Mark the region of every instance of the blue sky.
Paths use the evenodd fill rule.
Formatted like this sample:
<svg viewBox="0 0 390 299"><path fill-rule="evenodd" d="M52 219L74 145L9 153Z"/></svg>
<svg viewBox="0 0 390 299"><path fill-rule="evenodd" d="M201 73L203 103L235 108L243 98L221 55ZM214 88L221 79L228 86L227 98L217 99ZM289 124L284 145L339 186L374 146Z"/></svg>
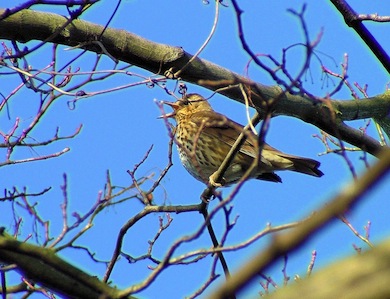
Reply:
<svg viewBox="0 0 390 299"><path fill-rule="evenodd" d="M66 103L73 98L61 97L30 136L41 141L50 138L58 126L62 134L71 134L83 123L82 133L74 139L61 141L48 147L16 150L15 158L35 157L52 153L68 147L72 150L60 158L0 168L0 188L27 187L30 192L38 192L43 188L52 186L52 190L40 199L37 207L44 219L50 220L52 236L58 236L62 227L61 213L63 174L68 174L69 212L85 213L96 200L105 183L106 169L110 170L113 184L120 187L127 186L132 182L126 171L140 161L153 143L153 149L149 157L136 173L141 177L153 174L155 179L166 165L169 136L163 121L156 119L160 112L154 100L175 100L158 87L139 86L80 100L72 111ZM228 237L228 244L232 245L244 241L270 223L276 225L298 220L321 207L352 178L345 161L337 155L317 155L325 150L320 141L311 135L320 133L318 129L296 119L278 117L272 120L266 139L269 144L285 152L317 159L322 163L321 168L325 175L320 179L295 173L282 172L283 185L253 180L246 183L233 202L232 218L239 216L235 227ZM206 5L201 1L123 1L110 27L127 30L153 41L181 47L189 53L195 53L210 32L214 18L215 4ZM344 24L342 18L328 1L308 1L305 16L311 38L315 38L322 29L323 35L317 50L324 64L338 73L345 53L349 56L349 81L368 85L368 94L372 96L383 93L389 80L388 74L354 32ZM241 1L246 35L254 52L271 54L279 60L283 48L304 41L299 22L287 9L301 10L304 1ZM287 269L289 276L304 275L314 249L318 251L315 270L344 256L355 254L352 244L367 249L342 222L336 220L290 257ZM231 4L220 8L220 18L215 35L200 56L242 75L249 58L239 43L234 13ZM101 261L110 259L118 231L124 223L143 208L135 199L125 204L109 208L97 217L91 230L77 241L77 245L87 246ZM155 298L163 293L165 298L180 298L191 295L209 274L210 258L193 265L171 267L147 289L139 294L142 298ZM372 221L371 240L375 243L387 237L390 231L388 217L390 210L388 203L389 183L389 177L379 187L372 191L364 201L348 213L348 217L357 230L364 235L363 226ZM182 166L174 149L173 166L154 195L157 204L197 204L204 186L189 175ZM202 223L201 214L171 214L174 220L155 247L155 257L162 258L172 242L195 231ZM23 89L9 106L11 121L3 110L0 114L0 130L7 132L12 126L16 117L20 117L22 126L29 123L37 108L39 98L33 93ZM147 217L130 230L125 239L124 252L133 255L143 255L158 228L158 217L163 215L154 214ZM116 266L111 278L118 287L123 288L143 280L149 272L150 261L130 265L123 259ZM93 275L101 278L106 266L92 262L84 252L69 249L61 252L61 256ZM246 119L244 106L216 94L210 101L214 109L243 124ZM319 63L314 60L304 88L319 96L324 96L334 88L333 82L323 82ZM233 271L267 244L270 238L266 237L244 250L226 254L227 261ZM83 15L81 19L104 25L111 15L116 3L103 0ZM390 4L385 1L348 1L360 13L390 14ZM140 80L133 76L117 75L111 79L91 84L84 88L89 92L102 90ZM50 64L51 47L49 46L28 57L33 68L40 69ZM369 28L388 51L390 46L385 24L369 24ZM179 249L180 253L212 246L206 233L198 240ZM304 49L292 51L287 60L293 74L302 64ZM270 77L256 67L250 67L250 77L264 84L274 85ZM90 54L76 61L71 68L88 71L96 56ZM4 76L3 95L12 90L19 84L17 76ZM282 285L281 262L266 271L278 284ZM65 63L80 52L60 47L60 63ZM359 154L347 153L359 174L365 169ZM9 215L1 214L0 224L11 232L13 223ZM242 296L254 296L262 290L259 284L253 284ZM210 96L209 90L188 84L188 91ZM212 221L218 234L223 230L223 216L219 215ZM24 239L33 228L26 217L20 238ZM351 99L350 91L343 89L333 97L339 99ZM66 14L65 9L36 6L36 9ZM100 70L112 69L113 62L104 57ZM153 75L133 66L129 71L147 76ZM14 1L4 1L2 7L15 5ZM373 137L377 136L372 124L368 131ZM364 126L365 121L355 122L354 127ZM167 82L168 89L174 89L174 82ZM231 188L225 188L222 193L227 196ZM9 204L2 204L8 212L11 208ZM0 154L5 158L5 151L1 149ZM220 284L220 279L210 290ZM211 202L210 209L217 203Z"/></svg>

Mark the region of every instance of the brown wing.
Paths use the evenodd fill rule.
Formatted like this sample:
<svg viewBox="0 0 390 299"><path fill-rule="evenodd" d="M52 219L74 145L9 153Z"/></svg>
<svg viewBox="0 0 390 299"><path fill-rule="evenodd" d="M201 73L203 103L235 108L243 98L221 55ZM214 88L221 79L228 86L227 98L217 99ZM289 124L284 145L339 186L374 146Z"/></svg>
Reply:
<svg viewBox="0 0 390 299"><path fill-rule="evenodd" d="M261 158L259 162L259 169L265 170L263 174L259 175L259 179L275 181L280 181L279 177L272 172L276 170L290 170L303 173L310 175L319 177L324 174L317 168L321 165L319 162L315 160L284 153L264 143ZM219 139L231 148L242 131L244 127L221 114L211 111L205 111L200 113L195 113L190 119L199 127L203 126L202 134L206 134ZM257 136L249 131L248 133L248 137L242 146L239 153L249 166L258 153L257 148L254 144L257 142Z"/></svg>
<svg viewBox="0 0 390 299"><path fill-rule="evenodd" d="M211 111L204 111L199 113L194 113L191 118L191 121L195 123L200 128L202 128L202 133L214 138L217 138L231 148L243 130L243 126L218 113ZM250 132L248 132L248 137L240 149L239 153L249 166L258 153L257 147L254 145L257 141L257 136ZM273 167L272 163L263 157L259 163L259 166L265 170L273 171ZM271 148L269 145L265 144L264 148Z"/></svg>

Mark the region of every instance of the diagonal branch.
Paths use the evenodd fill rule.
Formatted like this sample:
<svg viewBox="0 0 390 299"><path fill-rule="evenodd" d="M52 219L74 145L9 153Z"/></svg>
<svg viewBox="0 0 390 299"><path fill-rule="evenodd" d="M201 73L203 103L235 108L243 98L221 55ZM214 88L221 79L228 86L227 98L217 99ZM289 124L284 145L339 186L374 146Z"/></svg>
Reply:
<svg viewBox="0 0 390 299"><path fill-rule="evenodd" d="M67 297L76 298L119 298L118 293L120 292L115 288L111 287L77 268L66 262L55 254L53 250L48 249L18 241L6 234L3 228L0 232L0 261L9 264L16 264L20 270L25 275L34 280L42 283L51 289L61 294L66 294ZM129 295L128 298L134 298Z"/></svg>
<svg viewBox="0 0 390 299"><path fill-rule="evenodd" d="M254 279L263 271L287 253L291 252L304 244L313 235L326 225L357 203L367 192L371 190L383 179L390 169L390 150L384 149L380 155L380 160L364 174L345 188L330 202L311 217L304 221L298 226L286 233L275 236L267 248L258 254L234 274L232 275L230 279L209 297L213 299L220 298L225 298L241 289L247 284Z"/></svg>
<svg viewBox="0 0 390 299"><path fill-rule="evenodd" d="M329 100L330 107L305 95L293 95L284 91L278 86L266 86L248 79L208 61L198 58L191 61L193 56L187 53L181 48L156 43L122 30L107 28L101 36L104 27L81 20L75 20L63 30L53 36L53 32L67 21L65 17L53 14L24 10L0 21L0 38L25 42L32 40L47 40L50 36L50 42L84 49L98 53L102 52L100 45L104 45L106 52L117 59L140 67L154 73L163 74L180 70L185 66L187 67L179 73L182 80L199 85L218 92L243 104L245 100L239 85L244 85L249 92L254 105L262 118L267 113L263 106L264 101L279 98L273 107L272 116L284 115L297 118L314 125L328 133L334 135L338 131L337 137L366 150L373 155L377 155L382 147L380 143L365 135L359 134L358 130L351 128L346 129L342 122L344 121L368 118L385 119L390 108L390 93L359 100ZM95 40L100 36L99 46ZM3 57L2 63L10 57ZM0 8L0 14L5 13ZM334 119L334 113L337 119L336 123Z"/></svg>
<svg viewBox="0 0 390 299"><path fill-rule="evenodd" d="M331 0L332 4L337 8L344 18L346 24L350 27L352 27L367 45L381 63L390 75L390 57L387 53L385 49L381 46L375 38L365 26L363 25L362 20L359 16L345 0Z"/></svg>

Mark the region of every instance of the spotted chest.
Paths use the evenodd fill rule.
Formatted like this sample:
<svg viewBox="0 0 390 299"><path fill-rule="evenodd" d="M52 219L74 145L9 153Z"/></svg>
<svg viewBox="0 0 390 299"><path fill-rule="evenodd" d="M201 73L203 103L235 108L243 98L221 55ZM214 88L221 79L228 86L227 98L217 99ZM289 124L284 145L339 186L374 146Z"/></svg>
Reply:
<svg viewBox="0 0 390 299"><path fill-rule="evenodd" d="M181 162L188 172L193 176L200 181L207 183L211 174L213 174L218 168L222 162L215 153L216 144L214 144L213 140L201 132L195 124L188 123L184 126L179 124L176 131L177 147Z"/></svg>
<svg viewBox="0 0 390 299"><path fill-rule="evenodd" d="M230 148L229 146L223 143L219 139L204 133L193 123L186 123L185 125L179 124L176 132L177 146L181 162L188 172L197 179L207 184L210 176L218 170ZM228 169L225 174L229 179L227 183L238 180L242 176L245 171L245 167L240 164L237 157Z"/></svg>

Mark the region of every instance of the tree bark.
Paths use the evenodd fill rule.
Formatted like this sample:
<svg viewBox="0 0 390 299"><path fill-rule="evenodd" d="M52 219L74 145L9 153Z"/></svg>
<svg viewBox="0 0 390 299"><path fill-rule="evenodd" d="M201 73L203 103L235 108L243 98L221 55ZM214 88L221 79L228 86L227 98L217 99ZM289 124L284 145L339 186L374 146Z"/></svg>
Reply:
<svg viewBox="0 0 390 299"><path fill-rule="evenodd" d="M301 298L312 299L325 299L334 298L353 299L390 298L390 240L387 241L376 247L368 251L335 263L316 273L305 279L299 280L295 283L291 282L289 286L279 289L270 295L263 297L269 299L296 299Z"/></svg>
<svg viewBox="0 0 390 299"><path fill-rule="evenodd" d="M68 298L77 298L84 299L89 298L93 299L104 298L126 298L130 299L135 298L130 296L120 297L117 289L109 286L98 279L73 266L62 259L53 250L18 241L6 234L5 234L3 227L0 232L0 261L7 264L13 264L17 265L19 271L28 278L48 288L54 292L64 295Z"/></svg>
<svg viewBox="0 0 390 299"><path fill-rule="evenodd" d="M244 103L244 97L238 85L243 84L250 92L253 105L262 116L267 112L264 103L275 102L272 106L273 116L284 115L298 118L332 135L358 147L376 156L382 147L379 142L360 131L346 125L344 121L368 118L375 118L390 137L390 119L389 115L390 107L390 92L367 99L355 100L327 100L330 105L312 99L304 95L294 95L284 91L278 86L266 86L243 77L222 67L197 57L192 60L193 56L187 53L181 48L153 42L126 31L109 28L79 20L68 20L65 16L28 10L23 10L9 16L6 10L0 10L0 38L24 42L35 40L77 47L98 53L104 53L114 58L140 67L153 73L169 76L180 70L180 79L214 90L224 87L226 88L218 92L230 98Z"/></svg>

